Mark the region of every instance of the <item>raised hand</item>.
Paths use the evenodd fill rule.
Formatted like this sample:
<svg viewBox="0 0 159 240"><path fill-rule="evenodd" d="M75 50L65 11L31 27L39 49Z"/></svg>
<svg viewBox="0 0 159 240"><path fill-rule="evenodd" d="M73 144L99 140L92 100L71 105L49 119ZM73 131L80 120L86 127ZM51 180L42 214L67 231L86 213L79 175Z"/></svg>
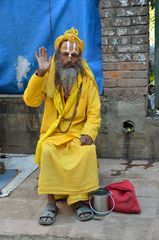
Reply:
<svg viewBox="0 0 159 240"><path fill-rule="evenodd" d="M50 67L51 63L51 58L48 58L46 49L44 47L40 47L38 51L38 53L36 50L35 55L35 56L37 60L39 69L38 70L38 75L42 76L43 75L45 74Z"/></svg>

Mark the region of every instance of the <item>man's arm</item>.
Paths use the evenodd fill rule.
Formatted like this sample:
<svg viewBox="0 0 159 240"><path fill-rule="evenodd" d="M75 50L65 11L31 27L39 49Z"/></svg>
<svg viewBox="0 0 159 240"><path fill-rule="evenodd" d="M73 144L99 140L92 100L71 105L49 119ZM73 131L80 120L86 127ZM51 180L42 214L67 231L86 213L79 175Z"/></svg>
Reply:
<svg viewBox="0 0 159 240"><path fill-rule="evenodd" d="M38 107L42 102L44 98L43 87L44 81L48 80L47 79L47 72L50 67L51 63L51 58L48 58L46 49L43 47L41 48L39 48L38 52L35 53L35 56L37 60L38 64L38 69L34 75L32 76L24 93L23 98L25 103L29 106L34 107Z"/></svg>
<svg viewBox="0 0 159 240"><path fill-rule="evenodd" d="M92 81L90 81L88 90L87 111L86 115L87 119L81 134L81 144L83 145L87 144L91 144L95 141L96 137L97 136L101 121L100 112L100 99L99 95L98 90L95 85Z"/></svg>
<svg viewBox="0 0 159 240"><path fill-rule="evenodd" d="M45 80L47 76L45 76L41 77L36 74L38 73L34 73L30 79L27 87L24 93L23 98L23 99L26 104L27 105L32 107L36 107L40 106L44 99L43 86Z"/></svg>

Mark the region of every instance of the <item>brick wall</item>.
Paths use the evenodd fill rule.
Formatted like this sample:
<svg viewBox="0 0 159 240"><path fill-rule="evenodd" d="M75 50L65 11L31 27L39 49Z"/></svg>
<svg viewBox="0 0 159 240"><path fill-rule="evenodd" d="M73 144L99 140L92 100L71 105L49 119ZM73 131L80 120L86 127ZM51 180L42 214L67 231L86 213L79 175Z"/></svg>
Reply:
<svg viewBox="0 0 159 240"><path fill-rule="evenodd" d="M148 62L149 56L148 52L149 26L148 16L149 16L148 0L100 0L101 23L102 29L103 66L104 80L104 97L101 98L102 125L97 140L97 151L98 157L115 158L126 158L127 160L136 159L158 159L159 157L158 139L159 131L159 118L153 118L147 117L147 93L149 66ZM133 132L128 135L123 130L124 123L128 120L131 120L134 124L135 127Z"/></svg>
<svg viewBox="0 0 159 240"><path fill-rule="evenodd" d="M138 96L143 96L147 94L148 76L148 0L101 0L100 3L101 16L102 36L103 60L104 82L104 96L123 97Z"/></svg>

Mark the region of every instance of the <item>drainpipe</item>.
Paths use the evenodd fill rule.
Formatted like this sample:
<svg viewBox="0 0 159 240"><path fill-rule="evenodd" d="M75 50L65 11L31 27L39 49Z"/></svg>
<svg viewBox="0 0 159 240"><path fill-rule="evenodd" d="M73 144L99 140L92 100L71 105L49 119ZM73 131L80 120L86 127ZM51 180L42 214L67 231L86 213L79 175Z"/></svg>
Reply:
<svg viewBox="0 0 159 240"><path fill-rule="evenodd" d="M129 120L123 122L122 130L124 134L124 147L123 151L124 149L123 156L124 154L124 159L130 162L131 162L131 160L129 154L130 156L129 152L130 148L131 132L132 134L135 130L135 125L133 121Z"/></svg>
<svg viewBox="0 0 159 240"><path fill-rule="evenodd" d="M123 128L122 129L124 134L127 135L135 131L135 125L133 121L129 120L125 121L123 123Z"/></svg>

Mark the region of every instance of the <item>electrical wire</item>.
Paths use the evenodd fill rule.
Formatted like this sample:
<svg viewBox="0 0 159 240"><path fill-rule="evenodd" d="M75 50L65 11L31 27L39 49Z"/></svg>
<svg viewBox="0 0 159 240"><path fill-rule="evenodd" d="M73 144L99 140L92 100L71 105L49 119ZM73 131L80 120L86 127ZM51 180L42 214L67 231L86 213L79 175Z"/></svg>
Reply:
<svg viewBox="0 0 159 240"><path fill-rule="evenodd" d="M53 27L52 20L51 7L51 0L47 0L49 1L49 9L50 23L50 38L51 46L52 56L53 54Z"/></svg>

